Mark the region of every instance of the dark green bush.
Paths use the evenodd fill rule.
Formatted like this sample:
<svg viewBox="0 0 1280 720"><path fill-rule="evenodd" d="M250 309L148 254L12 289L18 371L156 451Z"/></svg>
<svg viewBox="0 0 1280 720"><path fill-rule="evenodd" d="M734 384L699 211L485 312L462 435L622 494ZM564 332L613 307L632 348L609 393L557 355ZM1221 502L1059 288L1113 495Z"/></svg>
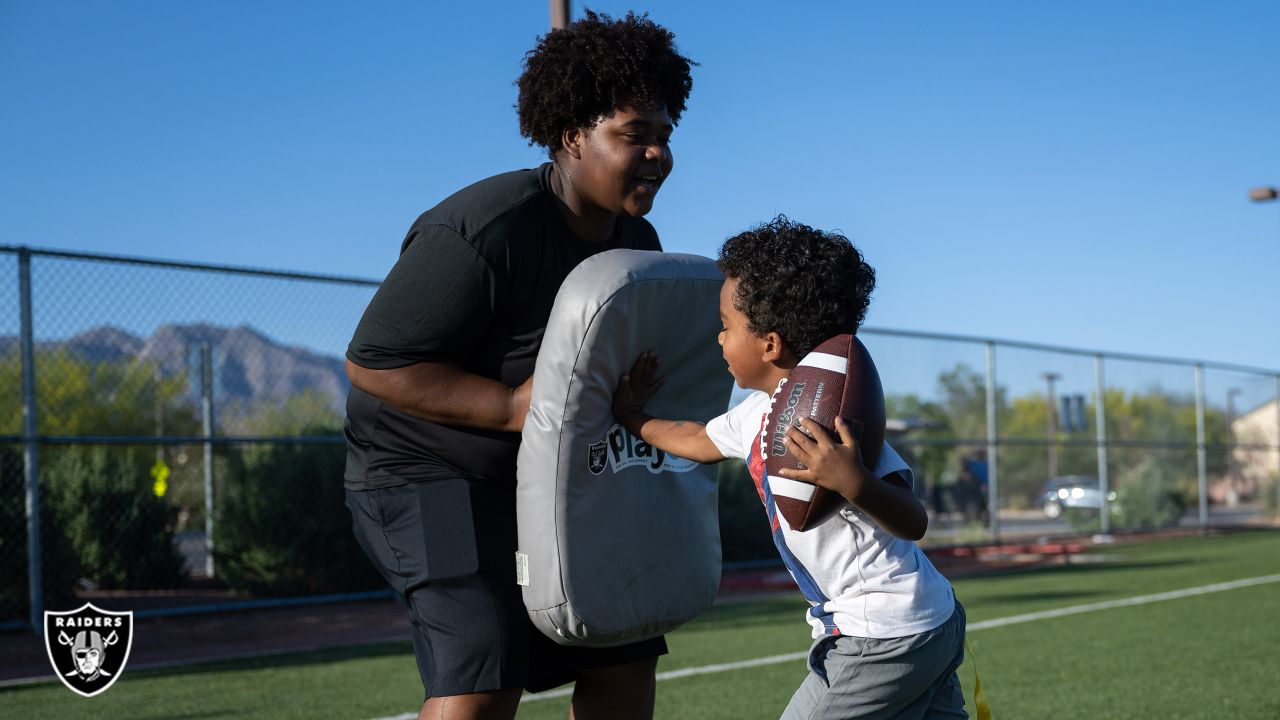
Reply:
<svg viewBox="0 0 1280 720"><path fill-rule="evenodd" d="M27 527L25 507L25 480L21 453L13 446L2 446L0 450L0 622L29 620ZM43 513L41 527L43 597L46 608L60 610L71 609L74 585L79 576L78 564L57 522L46 507Z"/></svg>
<svg viewBox="0 0 1280 720"><path fill-rule="evenodd" d="M1154 460L1147 459L1134 466L1121 476L1117 490L1115 526L1127 530L1151 529L1175 526L1185 511L1186 504L1182 494L1170 488L1166 475Z"/></svg>
<svg viewBox="0 0 1280 720"><path fill-rule="evenodd" d="M174 512L165 501L154 494L147 464L140 459L138 450L132 448L70 447L61 450L49 460L42 474L51 516L65 534L75 556L80 575L102 589L147 589L176 587L183 580L182 561L174 547L173 536Z"/></svg>
<svg viewBox="0 0 1280 720"><path fill-rule="evenodd" d="M762 560L779 560L778 552L773 541L768 518L752 480L743 461L735 459L722 462L719 468L719 519L723 562Z"/></svg>
<svg viewBox="0 0 1280 720"><path fill-rule="evenodd" d="M343 480L345 449L342 445L316 444L274 444L247 448L229 455L222 494L217 506L214 540L218 576L235 590L262 596L281 596L358 591L384 587L384 583L358 545L352 533L350 513L344 505ZM330 435L335 431L321 428L302 432L306 435Z"/></svg>

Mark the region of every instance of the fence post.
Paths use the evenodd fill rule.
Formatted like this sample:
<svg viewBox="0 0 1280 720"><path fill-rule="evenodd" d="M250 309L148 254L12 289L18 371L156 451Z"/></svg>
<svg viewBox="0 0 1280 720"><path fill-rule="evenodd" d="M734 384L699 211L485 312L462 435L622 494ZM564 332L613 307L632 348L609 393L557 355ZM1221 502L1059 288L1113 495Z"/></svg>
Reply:
<svg viewBox="0 0 1280 720"><path fill-rule="evenodd" d="M206 577L213 578L215 573L214 552L214 537L213 452L212 436L213 430L213 380L211 344L205 340L201 346L201 395L203 450L204 493L205 513L205 548L206 552L205 567Z"/></svg>
<svg viewBox="0 0 1280 720"><path fill-rule="evenodd" d="M989 339L986 343L986 416L988 479L988 509L991 535L993 543L998 543L1000 535L998 491L998 453L996 411L997 413L995 358L995 343Z"/></svg>
<svg viewBox="0 0 1280 720"><path fill-rule="evenodd" d="M1276 409L1276 427L1277 433L1275 446L1276 454L1276 483L1275 488L1276 498L1276 517L1280 520L1280 374L1276 374L1276 395L1275 399Z"/></svg>
<svg viewBox="0 0 1280 720"><path fill-rule="evenodd" d="M1208 492L1206 446L1205 412L1204 368L1202 364L1195 364L1195 391L1196 413L1198 484L1199 492L1199 522L1202 530L1207 529L1208 525Z"/></svg>
<svg viewBox="0 0 1280 720"><path fill-rule="evenodd" d="M31 251L22 246L18 251L18 262L20 309L20 346L22 369L22 394L24 449L23 454L25 481L25 503L27 531L29 603L29 622L36 635L43 635L43 595L41 505L38 466L37 421L36 393L34 371L34 346L31 269Z"/></svg>
<svg viewBox="0 0 1280 720"><path fill-rule="evenodd" d="M1099 487L1101 494L1100 521L1100 531L1103 536L1109 536L1111 531L1110 520L1109 482L1106 425L1104 364L1103 357L1099 352L1095 357L1095 415Z"/></svg>

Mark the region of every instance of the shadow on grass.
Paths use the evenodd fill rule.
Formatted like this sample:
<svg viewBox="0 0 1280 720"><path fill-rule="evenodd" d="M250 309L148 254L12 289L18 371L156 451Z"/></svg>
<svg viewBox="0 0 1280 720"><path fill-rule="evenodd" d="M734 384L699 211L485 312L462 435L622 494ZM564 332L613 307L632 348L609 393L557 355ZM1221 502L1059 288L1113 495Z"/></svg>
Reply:
<svg viewBox="0 0 1280 720"><path fill-rule="evenodd" d="M1114 596L1114 590L1104 578L1115 574L1183 567L1196 564L1194 560L1172 559L1161 559L1148 561L1123 561L1093 562L1046 566L1014 571L995 572L983 575L969 575L961 581L960 597L968 606L975 607L980 604L984 607L1011 606L1041 601L1078 602ZM1040 585L1043 589L1037 590L1026 587L1028 582Z"/></svg>
<svg viewBox="0 0 1280 720"><path fill-rule="evenodd" d="M771 625L800 618L807 605L797 590L794 597L771 598L756 600L744 600L715 605L692 622L680 628L682 634Z"/></svg>
<svg viewBox="0 0 1280 720"><path fill-rule="evenodd" d="M412 662L413 649L410 641L400 641L367 645L294 652L251 658L206 662L176 667L141 669L130 672L132 678L156 678L253 670L290 668L329 664L354 660L398 656L408 656ZM205 717L202 715L194 715L190 717Z"/></svg>
<svg viewBox="0 0 1280 720"><path fill-rule="evenodd" d="M1036 601L1049 601L1053 600L1070 601L1102 596L1107 594L1099 591L1082 591L1056 591L1013 593L1003 593L981 598L981 604L985 607L1012 604L1019 604Z"/></svg>
<svg viewBox="0 0 1280 720"><path fill-rule="evenodd" d="M221 710L213 712L185 712L181 715L157 715L154 717L164 717L165 720L200 720L206 717L237 717L239 713L228 710Z"/></svg>
<svg viewBox="0 0 1280 720"><path fill-rule="evenodd" d="M1193 558L1183 559L1170 558L1155 560L1118 560L1114 561L1093 559L1085 561L1077 560L1064 562L1060 564L1044 565L1023 569L996 569L986 572L980 571L966 574L959 580L980 579L1018 579L1022 578L1087 573L1109 573L1177 567L1195 564L1197 560Z"/></svg>

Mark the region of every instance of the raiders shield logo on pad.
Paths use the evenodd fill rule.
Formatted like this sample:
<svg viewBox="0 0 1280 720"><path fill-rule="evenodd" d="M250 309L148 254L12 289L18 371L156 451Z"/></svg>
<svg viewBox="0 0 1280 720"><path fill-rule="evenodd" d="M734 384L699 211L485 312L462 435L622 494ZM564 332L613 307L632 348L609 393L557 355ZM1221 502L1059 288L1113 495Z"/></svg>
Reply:
<svg viewBox="0 0 1280 720"><path fill-rule="evenodd" d="M105 691L116 681L126 665L131 647L133 623L133 611L119 612L106 611L87 603L77 610L65 612L48 611L44 612L44 635L47 652L56 674L69 689L85 697L92 697Z"/></svg>
<svg viewBox="0 0 1280 720"><path fill-rule="evenodd" d="M603 472L606 464L607 452L607 439L602 441L589 445L589 461L588 466L591 473L597 475Z"/></svg>

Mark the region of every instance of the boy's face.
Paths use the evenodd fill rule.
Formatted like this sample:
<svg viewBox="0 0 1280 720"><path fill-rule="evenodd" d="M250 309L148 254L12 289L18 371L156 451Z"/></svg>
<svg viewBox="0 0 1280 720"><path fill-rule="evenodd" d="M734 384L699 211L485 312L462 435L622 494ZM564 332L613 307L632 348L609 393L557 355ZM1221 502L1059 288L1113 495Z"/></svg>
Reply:
<svg viewBox="0 0 1280 720"><path fill-rule="evenodd" d="M770 391L774 390L769 377L770 365L764 359L767 343L766 339L748 330L748 318L735 306L738 284L738 279L729 277L724 280L720 294L720 315L722 326L718 339L730 373L740 388Z"/></svg>
<svg viewBox="0 0 1280 720"><path fill-rule="evenodd" d="M593 127L584 131L581 137L578 191L591 203L608 212L639 217L651 211L656 194L673 167L673 157L668 143L674 127L665 108L642 110L620 108Z"/></svg>

